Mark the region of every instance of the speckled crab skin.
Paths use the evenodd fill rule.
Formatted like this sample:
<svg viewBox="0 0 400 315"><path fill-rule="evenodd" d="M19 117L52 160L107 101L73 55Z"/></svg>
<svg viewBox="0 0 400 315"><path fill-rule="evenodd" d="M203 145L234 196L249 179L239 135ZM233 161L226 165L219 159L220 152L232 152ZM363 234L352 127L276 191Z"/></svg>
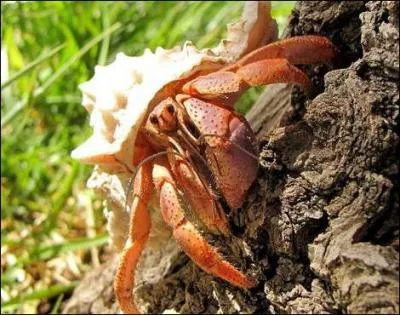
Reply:
<svg viewBox="0 0 400 315"><path fill-rule="evenodd" d="M154 107L141 131L142 142L136 144L135 152L141 152L140 158L136 161L139 173L136 178L133 191L135 198L131 219L132 233L131 243L122 254L121 261L115 283L116 296L122 309L126 314L139 312L131 296L133 279L125 276L134 274L136 265L148 237L151 225L147 208L150 198L149 191L155 190L159 198L160 208L163 219L172 230L174 237L188 256L202 269L239 287L250 288L256 284L256 280L238 269L219 254L217 249L210 245L197 228L185 217L187 202L209 229L228 235L230 231L226 216L219 203L214 197L214 189L218 192L231 209L241 208L246 194L256 177L258 168L258 152L255 137L249 125L243 117L233 111L234 103L242 93L252 86L286 82L309 86L309 79L303 72L292 64L306 64L330 60L333 56L333 46L327 38L316 36L301 36L280 41L260 48L231 65L217 71L192 79L184 84L181 93L163 100ZM216 186L209 185L200 168L207 168ZM157 156L156 152L167 152ZM196 158L203 163L193 162Z"/></svg>
<svg viewBox="0 0 400 315"><path fill-rule="evenodd" d="M140 313L133 294L136 272L144 250L149 244L150 232L154 230L154 212L149 213L155 202L161 217L184 252L203 270L242 288L250 288L257 284L256 279L236 267L218 253L218 249L209 244L197 228L186 216L188 206L210 232L226 235L231 234L226 212L241 207L258 171L258 149L254 134L244 117L234 112L233 108L239 97L250 87L284 82L298 84L307 88L310 84L308 77L294 65L328 61L333 57L333 47L328 39L317 36L301 36L274 42L277 36L276 22L270 16L270 3L263 1L256 2L248 1L241 21L229 27L227 39L214 49L197 50L190 42L168 51L158 47L153 54L149 49L140 57L129 57L119 53L115 62L107 66L95 68L95 77L80 86L83 93L83 105L89 112L93 135L71 154L74 158L97 166L87 185L105 195L113 209L109 214L108 225L112 244L121 251L120 262L114 284L116 299L124 313ZM134 172L133 189L128 190L126 178L132 177Z"/></svg>

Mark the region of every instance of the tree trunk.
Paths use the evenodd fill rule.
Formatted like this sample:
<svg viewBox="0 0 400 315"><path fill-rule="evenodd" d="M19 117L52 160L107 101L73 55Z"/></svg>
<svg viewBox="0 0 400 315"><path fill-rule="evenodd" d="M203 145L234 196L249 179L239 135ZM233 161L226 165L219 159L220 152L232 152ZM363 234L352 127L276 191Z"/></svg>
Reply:
<svg viewBox="0 0 400 315"><path fill-rule="evenodd" d="M329 37L338 48L338 58L330 65L316 65L302 67L312 78L314 89L306 95L301 89L279 84L268 89L249 113L248 118L258 136L261 150L259 175L242 209L231 214L230 219L235 237L229 240L210 235L210 239L225 257L259 280L258 286L250 290L239 289L202 271L182 253L176 256L175 262L160 282L139 285L136 291L137 300L149 313L254 313L399 313L399 253L398 230L399 188L398 174L399 140L399 94L398 90L399 70L399 3L394 1L348 2L317 1L297 3L285 33L287 37L308 34L319 34ZM117 311L112 289L112 285L117 259L113 259L84 279L64 308L64 313L113 313Z"/></svg>

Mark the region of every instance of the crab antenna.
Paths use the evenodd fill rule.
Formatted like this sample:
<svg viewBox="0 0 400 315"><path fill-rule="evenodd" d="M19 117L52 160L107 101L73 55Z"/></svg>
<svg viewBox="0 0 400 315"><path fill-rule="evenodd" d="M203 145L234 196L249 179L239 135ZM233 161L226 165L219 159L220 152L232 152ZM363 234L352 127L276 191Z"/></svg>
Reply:
<svg viewBox="0 0 400 315"><path fill-rule="evenodd" d="M201 141L206 137L218 137L230 142L233 145L240 150L254 159L258 161L259 159L258 157L242 147L241 145L235 143L229 139L225 136L214 134L204 134L200 136L199 136L198 140Z"/></svg>
<svg viewBox="0 0 400 315"><path fill-rule="evenodd" d="M182 132L179 129L178 132L177 132L181 139L186 142L186 143L190 149L201 161L204 165L206 167L211 171L209 165L205 159L204 158L187 138L183 136Z"/></svg>
<svg viewBox="0 0 400 315"><path fill-rule="evenodd" d="M129 199L128 192L131 191L134 181L135 176L137 174L133 174L129 179L127 187L125 190L125 195L126 197L124 209L126 209L127 208Z"/></svg>
<svg viewBox="0 0 400 315"><path fill-rule="evenodd" d="M125 191L126 200L125 204L125 208L127 208L129 201L129 197L128 193L132 188L133 183L137 173L140 168L146 163L160 156L171 154L174 154L185 159L182 153L174 151L163 151L154 154L146 158L140 162L134 171L128 182L127 188ZM239 145L233 142L229 139L227 137L215 134L204 134L198 137L198 141L202 141L206 137L217 137L228 141L237 148L249 156L258 161L258 157L250 152ZM208 164L198 151L190 144L188 140L183 137L181 138L190 146L191 151L195 153L205 165L209 168ZM177 146L175 141L169 141L175 145L178 150L181 150L180 146Z"/></svg>
<svg viewBox="0 0 400 315"><path fill-rule="evenodd" d="M186 142L190 150L190 152L192 152L196 155L206 168L209 172L211 174L212 174L212 170L211 170L210 166L204 158L193 145L182 133L179 129L177 132L181 139ZM212 175L207 179L209 179L211 187L211 193L217 198L221 198L221 195L217 188L217 186L214 179ZM207 185L204 183L204 179L200 176L200 180L201 180L204 187L205 189ZM178 144L178 149L182 150L179 145ZM175 141L172 143L176 143Z"/></svg>

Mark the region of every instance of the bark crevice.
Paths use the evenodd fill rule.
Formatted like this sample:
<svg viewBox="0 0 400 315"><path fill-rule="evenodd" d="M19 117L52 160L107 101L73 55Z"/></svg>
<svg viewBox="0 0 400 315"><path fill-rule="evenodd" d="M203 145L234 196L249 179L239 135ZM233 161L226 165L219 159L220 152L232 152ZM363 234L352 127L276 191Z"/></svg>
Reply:
<svg viewBox="0 0 400 315"><path fill-rule="evenodd" d="M231 241L210 236L216 247L220 248L228 259L259 279L258 287L250 290L242 290L203 272L182 254L160 282L140 285L136 293L143 306L152 314L167 311L198 313L257 313L399 313L399 221L398 217L399 201L398 163L399 147L399 3L395 1L341 1L309 1L297 3L284 36L319 34L329 37L339 49L339 56L332 64L302 67L313 80L314 90L306 96L301 89L283 85L270 87L254 106L247 117L257 134L261 149L259 174L242 209L229 216L236 235ZM116 310L111 283L116 261L111 261L100 269L95 271L82 282L64 308L65 313L110 313Z"/></svg>

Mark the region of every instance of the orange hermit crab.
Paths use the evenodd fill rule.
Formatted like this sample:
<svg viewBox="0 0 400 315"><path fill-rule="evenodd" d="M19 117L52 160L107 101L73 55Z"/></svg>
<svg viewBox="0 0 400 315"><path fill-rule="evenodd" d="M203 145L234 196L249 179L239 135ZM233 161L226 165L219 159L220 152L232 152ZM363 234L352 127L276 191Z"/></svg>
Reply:
<svg viewBox="0 0 400 315"><path fill-rule="evenodd" d="M191 80L183 85L182 94L162 100L149 115L136 144L139 154L133 163L140 166L134 182L133 194L135 197L133 206L131 244L123 253L115 284L115 292L122 309L127 313L138 312L132 301L131 293L133 278L125 276L134 273L136 264L150 231L150 217L147 209L154 187L160 197L160 210L165 221L173 230L173 235L188 256L204 270L240 287L251 288L256 284L255 280L236 268L222 257L202 236L197 229L185 216L185 203L181 199L181 191L183 191L192 208L209 228L228 234L229 228L225 214L211 190L217 188L231 209L237 209L242 205L246 193L256 177L258 166L258 151L254 135L249 125L243 117L233 112L233 106L238 97L251 86L287 82L309 86L309 78L292 64L306 64L329 60L333 55L333 47L330 41L323 37L315 36L301 36L280 41L260 48L235 63L215 72ZM211 188L206 179L215 179L216 187ZM167 156L155 156L154 153L167 151Z"/></svg>
<svg viewBox="0 0 400 315"><path fill-rule="evenodd" d="M114 286L118 303L124 313L139 313L132 295L136 267L148 240L151 227L151 219L149 208L155 190L162 218L171 229L174 237L186 254L202 269L239 287L250 288L256 284L256 280L238 269L219 254L217 249L211 246L196 227L186 216L186 210L189 206L205 225L212 231L226 235L230 233L229 225L222 204L234 209L240 208L249 189L256 177L258 169L258 150L254 134L244 118L233 111L234 103L249 87L277 83L295 83L308 87L310 83L308 77L294 65L328 61L333 57L333 46L328 39L318 36L299 36L275 42L252 51L235 62L207 53L175 76L171 74L172 79L164 81L151 91L139 93L135 89L135 83L129 84L120 92L113 90L112 98L105 95L103 90L93 90L89 82L81 88L85 93L84 105L92 112L95 102L100 109L96 117L100 115L103 123L99 128L102 136L94 135L83 147L72 154L76 157L87 162L114 168L114 172L122 169L135 170L129 225L128 239L122 252ZM130 117L129 112L119 110L129 106L133 93L136 98L145 98L146 109L139 109L138 119L116 132L117 124L109 122L117 116L120 122ZM105 145L96 147L96 153L86 153L100 138ZM185 45L187 55L197 56L198 51L189 45ZM109 123L115 128L111 134L104 131ZM163 56L166 51L158 50L155 55ZM146 81L145 77L138 75L141 84ZM103 82L105 86L113 83L108 79ZM173 61L179 63L179 58L172 57ZM156 80L158 72L151 74ZM170 71L161 67L158 71Z"/></svg>

